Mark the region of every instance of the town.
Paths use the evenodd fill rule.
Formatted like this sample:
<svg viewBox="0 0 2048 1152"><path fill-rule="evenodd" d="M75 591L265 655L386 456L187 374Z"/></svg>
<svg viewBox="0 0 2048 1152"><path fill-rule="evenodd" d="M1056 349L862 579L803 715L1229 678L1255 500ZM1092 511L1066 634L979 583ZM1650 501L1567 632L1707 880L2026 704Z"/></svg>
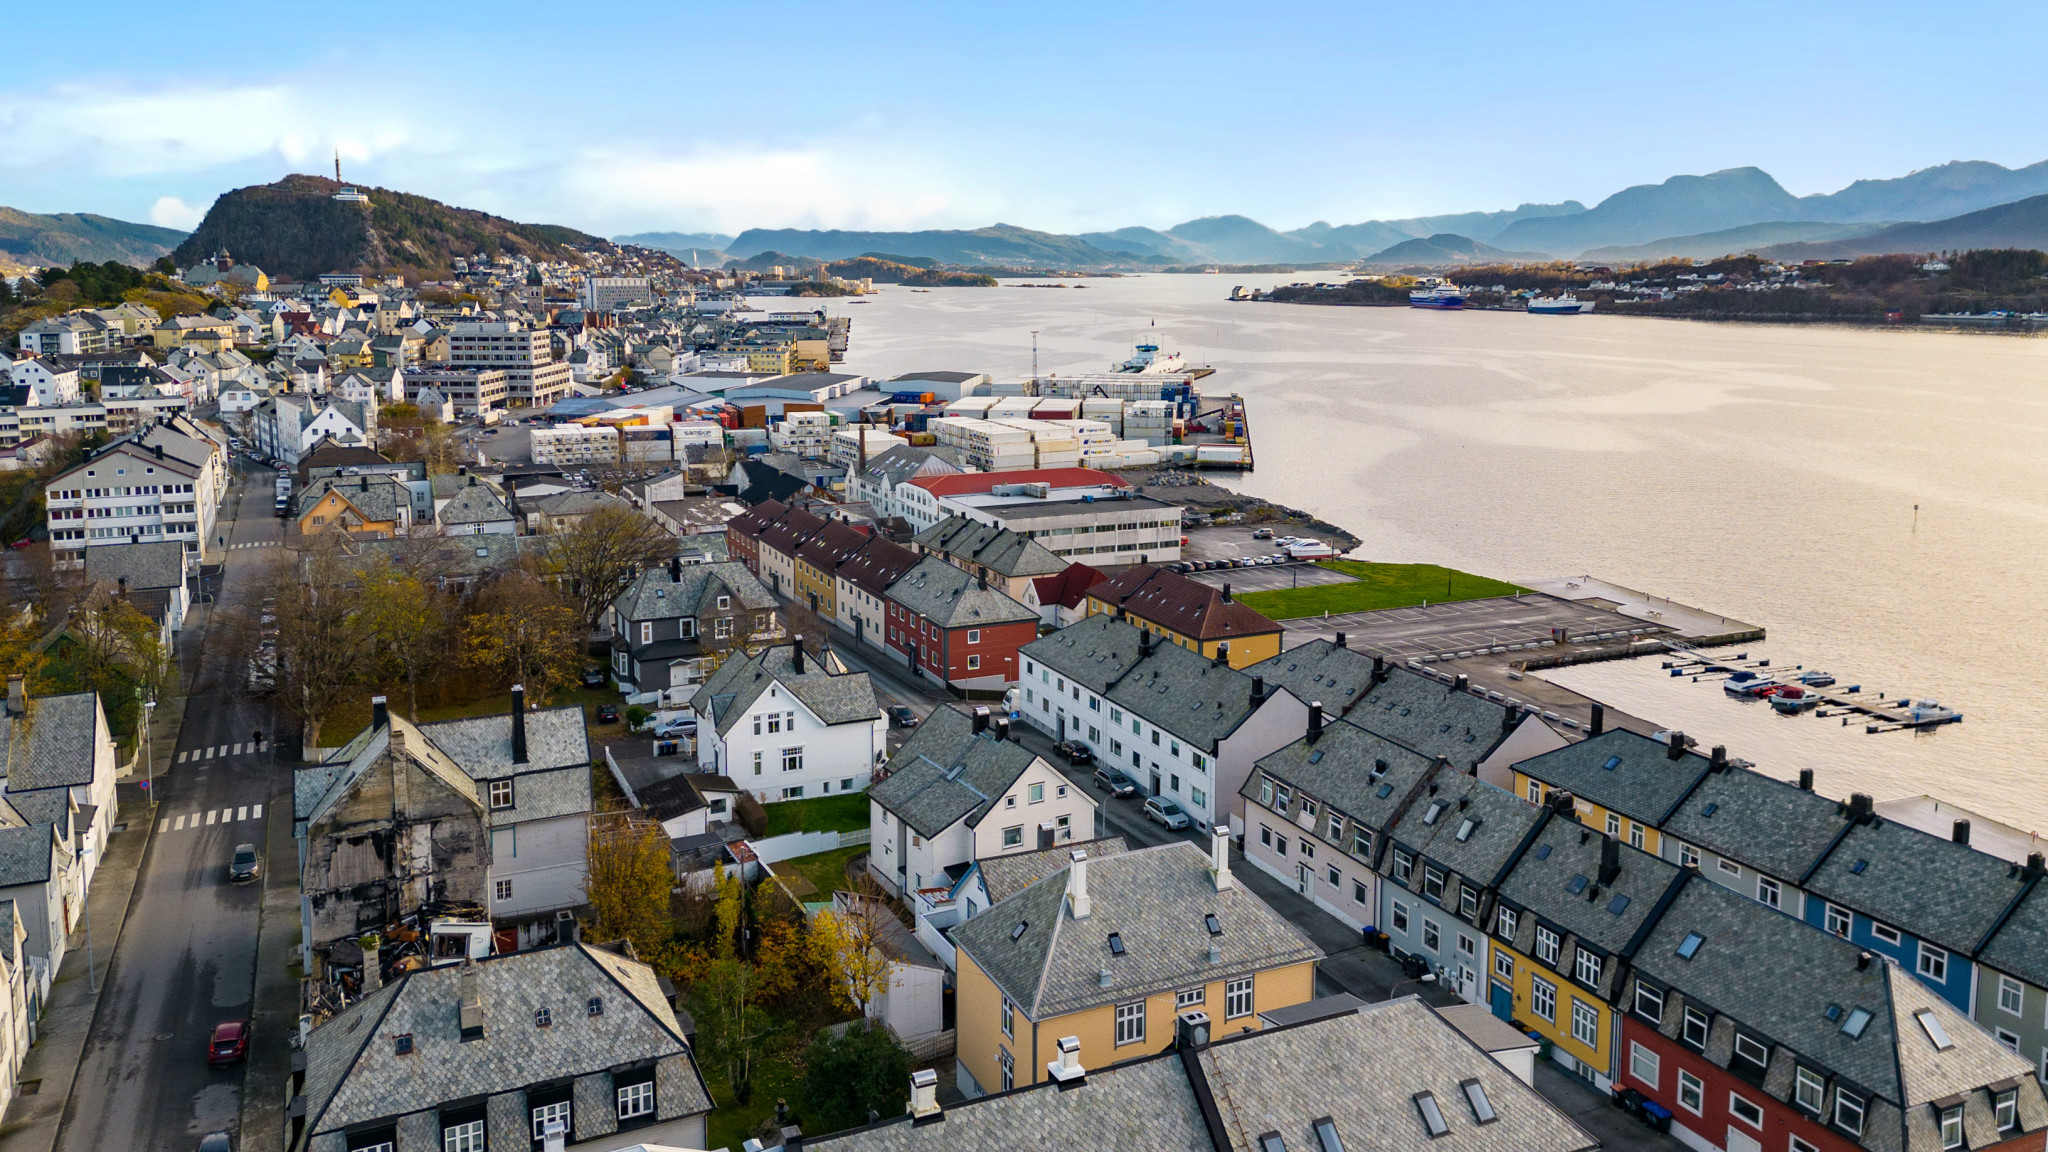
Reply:
<svg viewBox="0 0 2048 1152"><path fill-rule="evenodd" d="M1824 797L1799 765L1758 765L1540 679L1556 663L1745 644L1762 630L1582 578L1531 589L1424 565L1369 565L1292 509L1201 501L1205 474L1254 466L1243 402L1153 343L1100 372L1002 380L970 363L878 379L842 370L858 331L809 297L874 292L872 281L697 269L652 249L621 246L555 259L480 250L425 282L345 270L290 283L228 253L151 274L206 306L170 316L138 301L36 318L7 350L0 458L9 498L6 766L0 789L0 1149L188 1146L358 1152L488 1149L1367 1148L1822 1150L2040 1149L2048 1129L2048 869L2033 837L1933 798Z"/></svg>

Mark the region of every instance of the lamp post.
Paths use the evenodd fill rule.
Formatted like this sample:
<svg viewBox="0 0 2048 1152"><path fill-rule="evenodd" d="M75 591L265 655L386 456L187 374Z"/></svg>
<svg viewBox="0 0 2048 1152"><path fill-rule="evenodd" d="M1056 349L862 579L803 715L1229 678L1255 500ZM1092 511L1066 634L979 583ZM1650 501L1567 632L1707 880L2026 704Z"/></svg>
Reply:
<svg viewBox="0 0 2048 1152"><path fill-rule="evenodd" d="M157 704L157 700L151 699L144 702L143 707L144 711L143 738L145 746L146 770L146 779L144 787L147 801L153 809L155 804L153 784L153 747L152 728L153 712Z"/></svg>

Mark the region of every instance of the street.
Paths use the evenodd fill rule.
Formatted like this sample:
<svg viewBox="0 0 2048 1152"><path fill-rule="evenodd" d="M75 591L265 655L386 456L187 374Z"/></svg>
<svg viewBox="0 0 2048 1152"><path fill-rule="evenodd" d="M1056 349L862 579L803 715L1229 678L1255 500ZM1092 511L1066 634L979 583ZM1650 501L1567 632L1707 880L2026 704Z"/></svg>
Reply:
<svg viewBox="0 0 2048 1152"><path fill-rule="evenodd" d="M296 884L292 875L271 875L240 885L229 884L226 866L236 845L252 842L263 853L270 806L289 802L291 769L272 758L268 737L278 729L265 702L243 695L247 653L225 650L229 637L210 628L219 613L245 594L257 567L278 554L284 522L271 515L271 475L260 468L231 488L218 531L229 547L209 551L209 559L224 559L214 605L198 605L180 640L180 658L189 687L175 752L155 759L156 830L143 859L131 912L113 958L56 1145L61 1152L90 1152L110 1148L188 1152L203 1133L237 1127L245 1064L213 1069L204 1059L214 1025L251 1016L259 908L265 883ZM256 1034L252 1054L286 1043L283 1034ZM251 736L260 729L267 738L259 753ZM159 715L159 727L177 719Z"/></svg>

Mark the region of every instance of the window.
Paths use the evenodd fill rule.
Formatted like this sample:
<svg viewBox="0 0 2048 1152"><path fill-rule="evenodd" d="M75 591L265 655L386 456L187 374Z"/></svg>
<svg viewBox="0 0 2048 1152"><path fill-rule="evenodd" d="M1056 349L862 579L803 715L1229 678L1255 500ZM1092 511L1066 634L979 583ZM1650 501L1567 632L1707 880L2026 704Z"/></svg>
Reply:
<svg viewBox="0 0 2048 1152"><path fill-rule="evenodd" d="M2023 1013L2023 990L2021 984L2011 977L2000 974L1998 1005L2002 1011L2017 1016Z"/></svg>
<svg viewBox="0 0 2048 1152"><path fill-rule="evenodd" d="M1412 876L1413 864L1413 858L1407 853L1397 849L1394 854L1394 876L1396 880L1405 886L1409 883Z"/></svg>
<svg viewBox="0 0 2048 1152"><path fill-rule="evenodd" d="M1007 1038L1014 1038L1014 1005L1011 999L1006 994L1001 997L1000 1012L1000 1022L1003 1035Z"/></svg>
<svg viewBox="0 0 2048 1152"><path fill-rule="evenodd" d="M1306 858L1314 858L1314 844L1304 837L1298 841L1301 855Z"/></svg>
<svg viewBox="0 0 2048 1152"><path fill-rule="evenodd" d="M1538 925L1536 931L1536 948L1539 960L1554 966L1559 962L1560 940L1558 933L1545 926Z"/></svg>
<svg viewBox="0 0 2048 1152"><path fill-rule="evenodd" d="M1781 909L1782 892L1781 885L1777 880L1759 875L1757 879L1756 900L1774 909Z"/></svg>
<svg viewBox="0 0 2048 1152"><path fill-rule="evenodd" d="M1407 905L1399 901L1394 901L1392 905L1392 926L1398 932L1407 932L1409 927L1409 909Z"/></svg>
<svg viewBox="0 0 2048 1152"><path fill-rule="evenodd" d="M715 620L714 627L714 639L727 639L732 635L733 621L731 617L720 617Z"/></svg>
<svg viewBox="0 0 2048 1152"><path fill-rule="evenodd" d="M979 670L981 663L981 657L978 655L968 655L966 659L966 666L969 671Z"/></svg>
<svg viewBox="0 0 2048 1152"><path fill-rule="evenodd" d="M1422 926L1422 941L1425 948L1432 952L1440 951L1441 941L1441 933L1440 926L1435 922L1425 917Z"/></svg>
<svg viewBox="0 0 2048 1152"><path fill-rule="evenodd" d="M1527 795L1530 802L1536 804L1542 804L1543 785L1539 781L1532 779L1528 781Z"/></svg>
<svg viewBox="0 0 2048 1152"><path fill-rule="evenodd" d="M1817 1115L1821 1112L1825 1090L1825 1081L1819 1073L1804 1067L1795 1067L1794 1104L1811 1114Z"/></svg>
<svg viewBox="0 0 2048 1152"><path fill-rule="evenodd" d="M1847 910L1829 903L1825 910L1825 929L1830 933L1846 939L1850 934L1851 917Z"/></svg>
<svg viewBox="0 0 2048 1152"><path fill-rule="evenodd" d="M966 635L966 642L969 644L978 644L980 641L980 629L969 629Z"/></svg>
<svg viewBox="0 0 2048 1152"><path fill-rule="evenodd" d="M2017 1110L2017 1089L2008 1089L1994 1095L1994 1118L1996 1127L2002 1131L2009 1130L2018 1124Z"/></svg>
<svg viewBox="0 0 2048 1152"><path fill-rule="evenodd" d="M1476 956L1476 940L1460 931L1458 935L1457 945L1459 953L1468 957Z"/></svg>
<svg viewBox="0 0 2048 1152"><path fill-rule="evenodd" d="M1045 798L1045 785L1041 783L1035 783L1028 786L1027 793L1027 803L1035 804L1043 802Z"/></svg>
<svg viewBox="0 0 2048 1152"><path fill-rule="evenodd" d="M1369 829L1354 825L1352 832L1352 841L1350 850L1352 854L1364 858L1370 858L1372 851L1372 835Z"/></svg>
<svg viewBox="0 0 2048 1152"><path fill-rule="evenodd" d="M716 608L720 611L725 611L730 609L731 605L731 599L729 595L721 595L716 598Z"/></svg>
<svg viewBox="0 0 2048 1152"><path fill-rule="evenodd" d="M1200 788L1190 788L1190 799L1194 806L1199 809L1206 809L1207 796L1204 790Z"/></svg>
<svg viewBox="0 0 2048 1152"><path fill-rule="evenodd" d="M780 798L784 800L804 798L805 788L801 785L781 788Z"/></svg>
<svg viewBox="0 0 2048 1152"><path fill-rule="evenodd" d="M443 1131L443 1152L485 1152L484 1132L485 1122L481 1118L445 1127Z"/></svg>
<svg viewBox="0 0 2048 1152"><path fill-rule="evenodd" d="M757 776L761 775L763 770L763 761L764 753L760 750L754 750L752 753L752 760L753 774Z"/></svg>
<svg viewBox="0 0 2048 1152"><path fill-rule="evenodd" d="M2020 1036L2002 1027L1993 1028L1995 1038L2002 1044L2017 1054L2020 1053Z"/></svg>
<svg viewBox="0 0 2048 1152"><path fill-rule="evenodd" d="M1536 1015L1547 1021L1555 1023L1556 1011L1556 986L1540 977L1532 977L1531 992L1531 1006Z"/></svg>
<svg viewBox="0 0 2048 1152"><path fill-rule="evenodd" d="M1950 954L1946 951L1923 941L1919 944L1917 964L1918 974L1931 980L1941 982L1946 982Z"/></svg>
<svg viewBox="0 0 2048 1152"><path fill-rule="evenodd" d="M1664 1008L1664 995L1662 991L1638 979L1636 984L1635 1011L1641 1016L1653 1022L1661 1022L1662 1013Z"/></svg>
<svg viewBox="0 0 2048 1152"><path fill-rule="evenodd" d="M1426 1090L1415 1094L1412 1099L1416 1106L1427 1135L1432 1138L1444 1135L1448 1132L1448 1126L1440 1108L1432 1092Z"/></svg>
<svg viewBox="0 0 2048 1152"><path fill-rule="evenodd" d="M1183 990L1176 993L1176 1010L1200 1006L1206 1003L1206 986Z"/></svg>
<svg viewBox="0 0 2048 1152"><path fill-rule="evenodd" d="M508 809L514 806L514 781L508 780L492 780L489 785L489 806L494 810Z"/></svg>
<svg viewBox="0 0 2048 1152"><path fill-rule="evenodd" d="M1616 836L1620 835L1621 824L1619 815L1611 812L1606 816L1606 833L1610 836Z"/></svg>
<svg viewBox="0 0 2048 1152"><path fill-rule="evenodd" d="M1598 1049L1598 1035L1599 1013L1590 1004L1575 998L1572 1002L1572 1020L1571 1029L1573 1038L1590 1048Z"/></svg>
<svg viewBox="0 0 2048 1152"><path fill-rule="evenodd" d="M545 1104L531 1109L533 1139L538 1141L545 1138L547 1125L551 1122L559 1121L566 1131L570 1130L571 1112L571 1101L561 1101L555 1103Z"/></svg>
<svg viewBox="0 0 2048 1152"><path fill-rule="evenodd" d="M1514 974L1514 961L1511 955L1504 950L1496 948L1493 952L1493 973L1502 980L1512 982Z"/></svg>
<svg viewBox="0 0 2048 1152"><path fill-rule="evenodd" d="M801 771L804 765L803 760L804 750L802 746L781 748L781 770L785 772L792 772Z"/></svg>
<svg viewBox="0 0 2048 1152"><path fill-rule="evenodd" d="M1327 867L1326 880L1333 887L1341 887L1342 881L1342 876L1340 871L1334 864Z"/></svg>
<svg viewBox="0 0 2048 1152"><path fill-rule="evenodd" d="M1743 872L1740 865L1725 858L1717 858L1717 869L1726 874L1739 877Z"/></svg>
<svg viewBox="0 0 2048 1152"><path fill-rule="evenodd" d="M1252 978L1247 977L1230 981L1226 985L1226 1019L1251 1015L1254 1008L1254 986Z"/></svg>
<svg viewBox="0 0 2048 1152"><path fill-rule="evenodd" d="M1466 918L1471 919L1476 917L1478 906L1478 891L1470 886L1461 885L1459 908L1460 914Z"/></svg>
<svg viewBox="0 0 2048 1152"><path fill-rule="evenodd" d="M1760 1106L1744 1097L1731 1092L1729 1106L1731 1116L1753 1128L1761 1130L1763 1123L1763 1112Z"/></svg>
<svg viewBox="0 0 2048 1152"><path fill-rule="evenodd" d="M1660 1084L1660 1059L1655 1052L1639 1043L1632 1041L1630 1047L1630 1076L1656 1090Z"/></svg>
<svg viewBox="0 0 2048 1152"><path fill-rule="evenodd" d="M1964 1142L1963 1116L1961 1106L1943 1109L1940 1113L1940 1129L1941 1145L1944 1150L1952 1150L1962 1147Z"/></svg>
<svg viewBox="0 0 2048 1152"><path fill-rule="evenodd" d="M653 626L652 622L642 622L640 626L640 633L641 641L642 645L651 643L653 639Z"/></svg>
<svg viewBox="0 0 2048 1152"><path fill-rule="evenodd" d="M654 1085L650 1080L617 1088L617 1103L618 1119L624 1120L652 1114L654 1110Z"/></svg>
<svg viewBox="0 0 2048 1152"><path fill-rule="evenodd" d="M1354 880L1352 884L1352 897L1355 903L1363 905L1368 904L1368 894L1366 884Z"/></svg>
<svg viewBox="0 0 2048 1152"><path fill-rule="evenodd" d="M1269 847L1273 845L1272 831L1270 827L1262 824L1260 828L1260 841L1262 845Z"/></svg>
<svg viewBox="0 0 2048 1152"><path fill-rule="evenodd" d="M1640 850L1645 848L1646 834L1645 827L1631 820L1629 838L1631 846Z"/></svg>
<svg viewBox="0 0 2048 1152"><path fill-rule="evenodd" d="M1502 937L1512 939L1516 932L1518 924L1518 913L1513 909L1502 905L1498 910L1497 931Z"/></svg>
<svg viewBox="0 0 2048 1152"><path fill-rule="evenodd" d="M1860 1137L1864 1125L1865 1107L1863 1099L1847 1091L1837 1088L1834 1115L1834 1124Z"/></svg>
<svg viewBox="0 0 2048 1152"><path fill-rule="evenodd" d="M1423 888L1424 895L1433 900L1441 902L1445 878L1442 872L1432 867L1425 867L1425 874Z"/></svg>
<svg viewBox="0 0 2048 1152"><path fill-rule="evenodd" d="M1334 843L1342 843L1345 820L1341 815L1333 811L1328 818L1328 828L1325 838Z"/></svg>
<svg viewBox="0 0 2048 1152"><path fill-rule="evenodd" d="M1023 839L1023 830L1021 825L1004 828L1002 834L1002 843L1005 848L1021 846Z"/></svg>
<svg viewBox="0 0 2048 1152"><path fill-rule="evenodd" d="M1115 1009L1115 1045L1121 1045L1143 1041L1145 1037L1145 1004L1141 1001L1136 1003L1120 1005Z"/></svg>
<svg viewBox="0 0 2048 1152"><path fill-rule="evenodd" d="M1602 963L1602 958L1586 949L1580 947L1576 950L1575 967L1575 977L1581 982L1589 986L1598 985Z"/></svg>
<svg viewBox="0 0 2048 1152"><path fill-rule="evenodd" d="M1688 1006L1684 1010L1682 1033L1683 1040L1689 1045L1703 1050L1707 1042L1710 1023L1710 1016L1698 1009Z"/></svg>
<svg viewBox="0 0 2048 1152"><path fill-rule="evenodd" d="M1014 1055L1006 1048L999 1048L999 1060L1001 1087L1005 1092L1014 1088Z"/></svg>
<svg viewBox="0 0 2048 1152"><path fill-rule="evenodd" d="M1691 1072L1681 1069L1678 1073L1678 1100L1680 1105L1696 1115L1701 1114L1703 1107L1703 1082Z"/></svg>
<svg viewBox="0 0 2048 1152"><path fill-rule="evenodd" d="M1259 804L1271 807L1273 800L1273 782L1269 776L1261 779L1259 798Z"/></svg>
<svg viewBox="0 0 2048 1152"><path fill-rule="evenodd" d="M495 899L502 902L513 898L513 881L508 879L501 879L494 882L494 889Z"/></svg>
<svg viewBox="0 0 2048 1152"><path fill-rule="evenodd" d="M1879 923L1873 922L1871 928L1873 936L1880 941L1896 946L1902 942L1902 935L1898 930Z"/></svg>

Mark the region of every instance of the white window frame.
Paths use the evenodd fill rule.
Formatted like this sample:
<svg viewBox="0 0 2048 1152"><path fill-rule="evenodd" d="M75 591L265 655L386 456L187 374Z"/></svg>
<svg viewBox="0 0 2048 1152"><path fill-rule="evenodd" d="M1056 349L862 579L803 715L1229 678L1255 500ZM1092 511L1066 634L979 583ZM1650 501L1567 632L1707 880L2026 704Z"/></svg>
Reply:
<svg viewBox="0 0 2048 1152"><path fill-rule="evenodd" d="M1634 1079L1649 1086L1653 1090L1660 1088L1661 1070L1661 1059L1655 1051L1636 1041L1630 1041L1629 1075Z"/></svg>
<svg viewBox="0 0 2048 1152"><path fill-rule="evenodd" d="M1742 866L1724 857L1717 857L1717 869L1721 872L1739 878L1742 874Z"/></svg>
<svg viewBox="0 0 2048 1152"><path fill-rule="evenodd" d="M1899 930L1872 920L1871 929L1872 933L1875 938L1888 944L1897 945L1902 943L1903 935Z"/></svg>
<svg viewBox="0 0 2048 1152"><path fill-rule="evenodd" d="M1639 979L1636 982L1633 1009L1638 1015L1650 1020L1661 1022L1662 1015L1665 1004L1664 992ZM1645 1000L1654 1002L1655 1011L1645 1011Z"/></svg>
<svg viewBox="0 0 2048 1152"><path fill-rule="evenodd" d="M510 779L491 780L488 787L489 806L494 811L514 808L515 800L514 782Z"/></svg>
<svg viewBox="0 0 2048 1152"><path fill-rule="evenodd" d="M1598 985L1602 964L1601 957L1580 946L1576 951L1574 976L1589 987Z"/></svg>
<svg viewBox="0 0 2048 1152"><path fill-rule="evenodd" d="M1819 1152L1818 1148L1813 1144L1795 1135L1790 1135L1788 1142L1788 1152Z"/></svg>
<svg viewBox="0 0 2048 1152"><path fill-rule="evenodd" d="M1810 1069L1801 1066L1795 1068L1794 1104L1817 1116L1822 1112L1825 1099L1826 1084L1824 1077Z"/></svg>
<svg viewBox="0 0 2048 1152"><path fill-rule="evenodd" d="M1514 974L1514 960L1511 954L1504 949L1496 947L1492 949L1493 959L1493 970L1496 977L1511 982Z"/></svg>
<svg viewBox="0 0 2048 1152"><path fill-rule="evenodd" d="M1433 953L1439 953L1441 949L1441 927L1433 920L1425 916L1422 920L1422 930L1421 935L1423 947Z"/></svg>
<svg viewBox="0 0 2048 1152"><path fill-rule="evenodd" d="M650 1080L619 1087L616 1091L617 1117L621 1121L652 1115L655 1110L655 1084Z"/></svg>
<svg viewBox="0 0 2048 1152"><path fill-rule="evenodd" d="M565 1133L572 1132L572 1101L561 1101L540 1106L530 1110L532 1137L536 1141L544 1139L546 1122L559 1117L564 1123Z"/></svg>
<svg viewBox="0 0 2048 1152"><path fill-rule="evenodd" d="M1531 1010L1540 1018L1554 1025L1556 1021L1556 1011L1557 989L1555 985L1539 976L1531 976Z"/></svg>
<svg viewBox="0 0 2048 1152"><path fill-rule="evenodd" d="M1206 985L1177 991L1175 1005L1176 1011L1192 1007L1199 1007L1206 1004L1207 991Z"/></svg>
<svg viewBox="0 0 2048 1152"><path fill-rule="evenodd" d="M485 1123L483 1119L477 1119L443 1127L443 1152L485 1152Z"/></svg>
<svg viewBox="0 0 2048 1152"><path fill-rule="evenodd" d="M1536 949L1538 959L1554 967L1559 960L1561 940L1559 934L1545 926L1539 924L1536 929Z"/></svg>
<svg viewBox="0 0 2048 1152"><path fill-rule="evenodd" d="M1957 1105L1938 1111L1938 1130L1942 1148L1947 1152L1964 1147L1965 1138L1962 1106Z"/></svg>
<svg viewBox="0 0 2048 1152"><path fill-rule="evenodd" d="M1738 1031L1734 1038L1734 1056L1767 1069L1769 1061L1769 1048L1760 1041ZM1760 1052L1761 1056L1752 1056L1744 1050L1746 1046L1752 1046Z"/></svg>
<svg viewBox="0 0 2048 1152"><path fill-rule="evenodd" d="M1759 874L1757 877L1756 898L1759 902L1774 909L1782 909L1782 885L1775 879Z"/></svg>
<svg viewBox="0 0 2048 1152"><path fill-rule="evenodd" d="M1573 1038L1591 1049L1598 1049L1600 1014L1597 1008L1577 997L1573 997L1571 1031Z"/></svg>
<svg viewBox="0 0 2048 1152"><path fill-rule="evenodd" d="M1850 937L1853 921L1852 915L1842 907L1830 903L1826 905L1824 916L1824 929L1830 933L1844 939Z"/></svg>
<svg viewBox="0 0 2048 1152"><path fill-rule="evenodd" d="M1731 1118L1762 1132L1764 1116L1763 1109L1758 1104L1739 1094L1731 1091L1729 1097L1729 1112Z"/></svg>
<svg viewBox="0 0 2048 1152"><path fill-rule="evenodd" d="M1115 1033L1114 1044L1119 1047L1129 1044L1145 1042L1145 1030L1146 1002L1142 1000L1131 1003L1120 1004L1115 1007Z"/></svg>
<svg viewBox="0 0 2048 1152"><path fill-rule="evenodd" d="M1242 1018L1253 1014L1255 997L1255 983L1252 977L1248 976L1226 982L1225 1019Z"/></svg>
<svg viewBox="0 0 2048 1152"><path fill-rule="evenodd" d="M2000 973L1999 979L1998 1006L2002 1011L2014 1016L2023 1016L2024 1008L2024 988L2020 982L2009 976ZM2008 992L2010 996L2010 1004L2008 1004Z"/></svg>
<svg viewBox="0 0 2048 1152"><path fill-rule="evenodd" d="M1867 1115L1867 1101L1837 1087L1833 1118L1834 1125L1858 1136L1862 1134ZM1854 1119L1852 1124L1845 1116Z"/></svg>
<svg viewBox="0 0 2048 1152"><path fill-rule="evenodd" d="M1504 905L1498 908L1497 927L1496 932L1504 938L1512 939L1517 931L1519 915L1515 910Z"/></svg>
<svg viewBox="0 0 2048 1152"><path fill-rule="evenodd" d="M1921 976L1943 983L1947 982L1951 958L1950 953L1946 950L1922 940L1918 944L1916 963L1916 972Z"/></svg>

